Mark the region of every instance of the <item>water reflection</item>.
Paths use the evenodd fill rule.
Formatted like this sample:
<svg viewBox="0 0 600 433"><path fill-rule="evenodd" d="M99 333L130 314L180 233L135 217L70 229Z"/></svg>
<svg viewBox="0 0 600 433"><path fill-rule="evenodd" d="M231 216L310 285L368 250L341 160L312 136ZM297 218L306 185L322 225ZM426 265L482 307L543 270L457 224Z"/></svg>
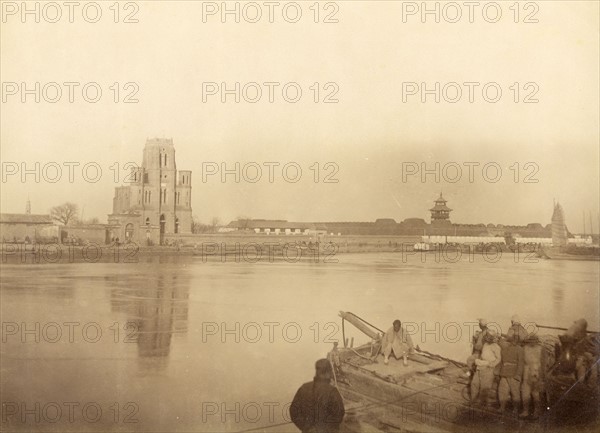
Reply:
<svg viewBox="0 0 600 433"><path fill-rule="evenodd" d="M168 359L174 334L186 334L188 330L189 298L190 282L189 276L181 269L155 272L142 278L136 276L132 277L114 276L106 277L106 283L115 286L110 291L110 303L112 312L126 314L127 322L122 328L128 341L133 341L137 342L139 358L152 358L150 362L142 362L146 367L155 370L160 370L168 367Z"/></svg>
<svg viewBox="0 0 600 433"><path fill-rule="evenodd" d="M552 290L553 308L556 315L558 316L562 315L564 301L565 281L565 267L564 262L559 260L554 265L552 268Z"/></svg>
<svg viewBox="0 0 600 433"><path fill-rule="evenodd" d="M437 280L436 289L436 293L438 297L438 301L441 305L445 303L448 295L449 289L448 282L450 278L450 272L446 266L442 266L434 270L434 275Z"/></svg>

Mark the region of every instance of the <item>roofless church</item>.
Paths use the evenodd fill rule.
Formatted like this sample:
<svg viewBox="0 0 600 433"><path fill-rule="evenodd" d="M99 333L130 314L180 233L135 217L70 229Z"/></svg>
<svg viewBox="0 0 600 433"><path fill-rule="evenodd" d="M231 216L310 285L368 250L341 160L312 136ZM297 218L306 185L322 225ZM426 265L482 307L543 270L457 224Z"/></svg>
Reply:
<svg viewBox="0 0 600 433"><path fill-rule="evenodd" d="M132 241L142 245L152 245L163 244L167 234L191 233L192 221L191 194L191 170L177 170L173 139L147 139L143 152L142 166L132 169L128 185L115 188L112 213L108 215L110 237L122 241Z"/></svg>

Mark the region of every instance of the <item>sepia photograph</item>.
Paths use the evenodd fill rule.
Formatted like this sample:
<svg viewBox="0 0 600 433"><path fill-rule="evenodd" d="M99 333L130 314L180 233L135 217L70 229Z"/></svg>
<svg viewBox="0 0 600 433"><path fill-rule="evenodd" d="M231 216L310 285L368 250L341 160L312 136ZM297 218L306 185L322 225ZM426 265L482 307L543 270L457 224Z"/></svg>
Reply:
<svg viewBox="0 0 600 433"><path fill-rule="evenodd" d="M596 0L401 1L391 0L203 1L197 0L0 1L0 433L592 433L600 430L600 3Z"/></svg>

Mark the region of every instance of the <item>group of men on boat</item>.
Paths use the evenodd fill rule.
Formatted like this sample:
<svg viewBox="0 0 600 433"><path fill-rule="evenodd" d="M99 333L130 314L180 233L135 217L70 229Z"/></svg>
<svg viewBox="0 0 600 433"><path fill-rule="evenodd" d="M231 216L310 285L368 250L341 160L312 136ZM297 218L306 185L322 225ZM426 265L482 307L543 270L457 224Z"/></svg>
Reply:
<svg viewBox="0 0 600 433"><path fill-rule="evenodd" d="M499 404L499 412L504 413L510 401L514 414L522 418L538 418L542 411L542 397L545 391L546 380L549 364L547 360L548 353L536 333L528 333L522 325L519 317L516 315L511 318L511 326L506 334L498 335L494 329L489 329L486 319L479 319L480 330L473 336L473 348L471 356L467 359L468 374L471 378L470 389L471 404L488 407L494 399L492 393L493 385L497 382L497 397ZM598 376L597 361L597 349L584 344L592 340L586 338L587 322L583 319L579 319L560 338L561 344L554 348L556 361L553 367L558 371L573 374L576 381L582 383L596 384ZM533 400L533 413L529 413L531 400ZM579 344L566 344L570 341Z"/></svg>
<svg viewBox="0 0 600 433"><path fill-rule="evenodd" d="M583 319L578 320L557 339L552 354L547 341L541 339L535 332L530 333L522 326L520 318L516 315L511 317L511 325L506 334L499 334L489 326L486 319L479 319L480 330L473 336L472 354L467 359L468 376L472 379L469 385L471 404L490 409L495 399L494 391L497 390L498 411L504 415L511 402L513 414L522 418L537 419L542 413L543 396L551 379L559 375L572 378L573 382L597 391L600 361L600 334L587 331L587 322ZM337 342L327 359L318 360L315 365L316 373L313 381L305 383L297 392L290 407L291 420L304 433L329 433L338 432L345 413L343 401L337 387L337 382L344 379ZM381 339L373 359L383 352L384 364L389 365L389 357L393 355L407 367L409 356L416 351L410 334L405 331L400 320L396 320Z"/></svg>

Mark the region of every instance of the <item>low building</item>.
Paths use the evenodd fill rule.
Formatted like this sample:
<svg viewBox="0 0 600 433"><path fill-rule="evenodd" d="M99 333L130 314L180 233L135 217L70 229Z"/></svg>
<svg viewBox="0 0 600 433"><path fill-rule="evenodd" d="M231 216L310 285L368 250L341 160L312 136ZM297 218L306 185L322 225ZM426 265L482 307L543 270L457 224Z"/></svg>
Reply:
<svg viewBox="0 0 600 433"><path fill-rule="evenodd" d="M226 231L250 231L257 234L274 235L323 235L327 233L327 229L322 225L313 223L291 222L283 220L249 219L231 221L226 227Z"/></svg>
<svg viewBox="0 0 600 433"><path fill-rule="evenodd" d="M2 242L17 242L44 243L57 242L59 238L58 226L53 221L49 215L31 214L18 214L0 213L0 235L2 238Z"/></svg>
<svg viewBox="0 0 600 433"><path fill-rule="evenodd" d="M488 241L505 242L504 237L514 238L541 239L550 238L552 234L552 227L549 223L545 227L538 223L531 223L521 226L514 226L490 223L486 224L459 224L450 222L450 214L452 210L447 205L447 200L440 194L431 210L431 223L427 223L423 218L408 218L401 222L397 222L391 218L380 218L373 222L310 222L302 223L283 220L237 220L218 231L227 232L238 230L253 230L257 233L275 233L298 234L313 230L326 234L350 236L415 236L435 239L450 238L463 240L468 238L470 242L480 243Z"/></svg>

